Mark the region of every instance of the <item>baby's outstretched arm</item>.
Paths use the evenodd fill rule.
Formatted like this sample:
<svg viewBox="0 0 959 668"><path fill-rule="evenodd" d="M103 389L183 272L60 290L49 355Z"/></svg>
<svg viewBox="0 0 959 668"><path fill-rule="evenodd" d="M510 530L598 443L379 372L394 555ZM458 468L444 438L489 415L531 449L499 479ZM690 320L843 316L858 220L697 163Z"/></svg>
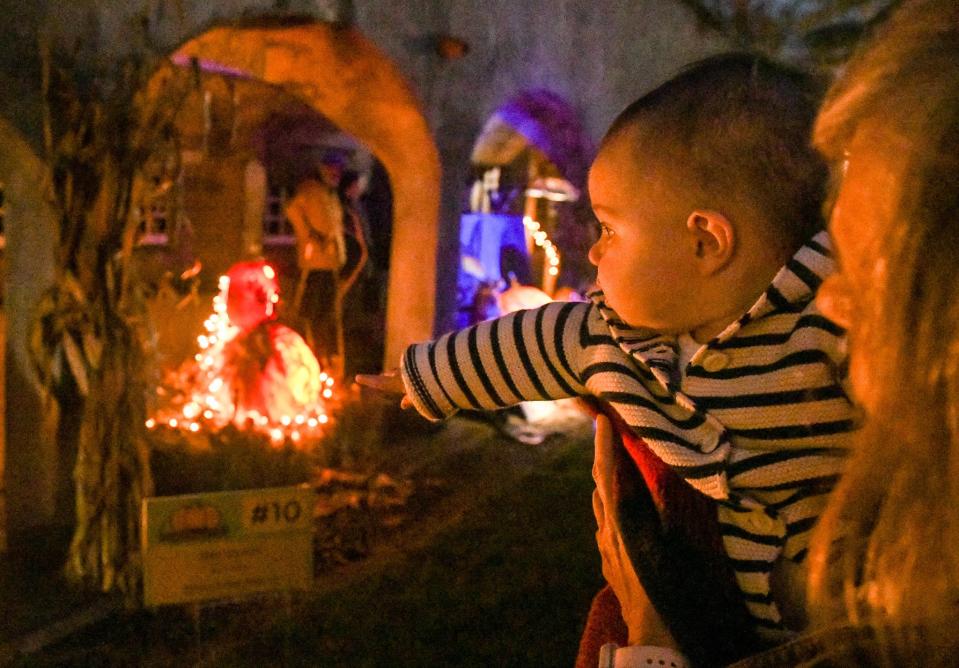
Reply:
<svg viewBox="0 0 959 668"><path fill-rule="evenodd" d="M436 421L447 418L461 410L483 411L501 409L525 401L552 400L584 395L588 393L581 375L583 342L587 318L595 307L588 303L554 302L536 309L519 311L460 330L448 333L433 341L415 344L407 348L401 363L401 372L407 393L418 412L429 420Z"/></svg>
<svg viewBox="0 0 959 668"><path fill-rule="evenodd" d="M412 407L413 405L405 389L404 384L397 368L380 374L358 374L355 378L356 382L362 386L368 387L388 394L397 395L401 395L400 406L404 410Z"/></svg>

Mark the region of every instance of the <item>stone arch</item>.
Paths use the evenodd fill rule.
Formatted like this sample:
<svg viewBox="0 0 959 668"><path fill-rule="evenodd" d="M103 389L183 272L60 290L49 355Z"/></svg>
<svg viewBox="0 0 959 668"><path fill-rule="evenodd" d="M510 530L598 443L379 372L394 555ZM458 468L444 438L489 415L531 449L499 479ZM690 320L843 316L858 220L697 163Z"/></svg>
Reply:
<svg viewBox="0 0 959 668"><path fill-rule="evenodd" d="M393 198L393 230L386 321L385 367L395 366L406 344L432 336L436 289L436 258L441 170L438 152L419 104L397 67L354 27L315 22L292 25L214 26L177 48L172 58L198 59L206 65L217 66L234 75L244 76L282 87L366 145L388 171Z"/></svg>
<svg viewBox="0 0 959 668"><path fill-rule="evenodd" d="M593 153L593 147L577 112L565 98L550 90L533 88L519 91L497 107L487 120L473 145L470 162L474 172L495 168L504 170L506 183L499 186L511 193L525 193L525 197L505 198L507 213L522 214L544 224L563 255L562 268L565 285L584 282L592 273L585 256L593 237L587 224L592 218L586 191L587 172ZM542 265L542 286L553 295L557 276L548 277ZM526 229L529 250L534 249L531 231ZM478 180L474 185L471 206L481 184ZM543 220L548 208L550 221ZM556 205L564 208L557 213ZM545 257L539 259L545 266Z"/></svg>
<svg viewBox="0 0 959 668"><path fill-rule="evenodd" d="M547 89L531 89L521 91L499 106L489 118L474 145L471 162L492 163L507 161L526 146L533 146L544 154L575 187L582 189L585 184L592 148L584 127L577 113L563 97Z"/></svg>

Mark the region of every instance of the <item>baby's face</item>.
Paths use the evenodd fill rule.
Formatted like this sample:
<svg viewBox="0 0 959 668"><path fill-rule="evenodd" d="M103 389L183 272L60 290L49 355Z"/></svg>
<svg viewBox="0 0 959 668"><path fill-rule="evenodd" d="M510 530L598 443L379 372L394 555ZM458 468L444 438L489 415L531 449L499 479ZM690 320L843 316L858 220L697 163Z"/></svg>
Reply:
<svg viewBox="0 0 959 668"><path fill-rule="evenodd" d="M590 171L589 189L592 206L601 227L601 236L589 251L589 259L597 268L598 283L605 293L608 302L625 321L635 327L647 327L666 333L686 332L698 324L695 312L696 294L695 239L687 230L685 217L675 205L665 177L669 170L658 166L645 170L637 159L631 131L626 131L610 139L600 151Z"/></svg>

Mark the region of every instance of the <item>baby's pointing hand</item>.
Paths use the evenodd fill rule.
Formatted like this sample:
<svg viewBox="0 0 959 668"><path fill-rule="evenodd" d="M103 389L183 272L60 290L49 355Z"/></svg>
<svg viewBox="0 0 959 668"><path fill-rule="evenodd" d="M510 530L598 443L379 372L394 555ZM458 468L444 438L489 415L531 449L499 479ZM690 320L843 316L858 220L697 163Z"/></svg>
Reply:
<svg viewBox="0 0 959 668"><path fill-rule="evenodd" d="M379 374L359 374L355 376L356 382L362 386L366 387L389 394L402 395L400 406L404 410L412 407L412 403L410 399L406 394L405 387L397 369L395 369Z"/></svg>

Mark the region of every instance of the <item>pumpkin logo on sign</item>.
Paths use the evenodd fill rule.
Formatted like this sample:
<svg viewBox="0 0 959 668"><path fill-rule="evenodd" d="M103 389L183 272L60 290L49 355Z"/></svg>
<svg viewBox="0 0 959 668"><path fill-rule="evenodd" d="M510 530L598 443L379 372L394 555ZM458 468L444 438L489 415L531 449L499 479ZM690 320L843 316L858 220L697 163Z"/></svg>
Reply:
<svg viewBox="0 0 959 668"><path fill-rule="evenodd" d="M160 532L160 542L175 542L200 538L206 538L219 536L227 534L227 528L218 509L210 505L199 503L191 503L180 508L169 515Z"/></svg>

